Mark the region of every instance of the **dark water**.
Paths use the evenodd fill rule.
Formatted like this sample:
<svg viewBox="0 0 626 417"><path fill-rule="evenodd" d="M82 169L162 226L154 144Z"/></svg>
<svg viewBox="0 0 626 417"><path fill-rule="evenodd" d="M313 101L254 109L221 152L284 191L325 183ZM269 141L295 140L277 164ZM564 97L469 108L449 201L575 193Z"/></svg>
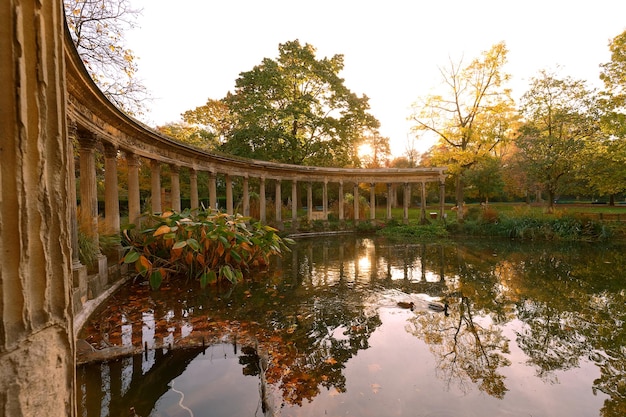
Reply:
<svg viewBox="0 0 626 417"><path fill-rule="evenodd" d="M367 238L337 237L301 240L273 269L233 288L204 289L174 283L155 293L140 285L126 287L96 316L81 335L95 346L132 346L149 349L133 356L78 367L79 416L127 416L131 406L141 416L500 416L590 416L621 417L626 415L626 254L624 246L566 245L488 241L450 244L414 244ZM428 307L433 302L449 304L447 315ZM397 302L414 302L414 310L399 307Z"/></svg>

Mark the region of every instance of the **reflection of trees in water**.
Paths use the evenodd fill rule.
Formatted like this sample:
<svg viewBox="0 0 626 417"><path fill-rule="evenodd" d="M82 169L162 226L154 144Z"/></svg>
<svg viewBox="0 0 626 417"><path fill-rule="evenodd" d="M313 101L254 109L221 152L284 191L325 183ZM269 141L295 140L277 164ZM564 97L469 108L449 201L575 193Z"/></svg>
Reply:
<svg viewBox="0 0 626 417"><path fill-rule="evenodd" d="M412 326L409 331L429 344L431 350L437 359L440 374L448 385L455 383L464 391L468 390L468 381L477 385L480 390L497 398L503 398L507 390L504 381L505 377L499 372L500 367L510 366L510 361L503 355L509 353L508 339L503 336L500 328L491 324L483 326L474 320L471 304L467 297L462 297L459 303L452 306L450 316L425 312L418 313L415 318L410 319Z"/></svg>

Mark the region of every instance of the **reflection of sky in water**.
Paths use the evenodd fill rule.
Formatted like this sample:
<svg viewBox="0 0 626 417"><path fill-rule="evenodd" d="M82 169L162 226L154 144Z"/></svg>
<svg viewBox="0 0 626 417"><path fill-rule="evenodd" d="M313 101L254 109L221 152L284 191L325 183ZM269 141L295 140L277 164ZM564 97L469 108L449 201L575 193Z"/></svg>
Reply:
<svg viewBox="0 0 626 417"><path fill-rule="evenodd" d="M321 355L331 358L336 347L351 344L350 334L359 327L349 313L355 308L365 317L379 316L383 324L374 328L365 342L355 341L361 347L340 364L346 379L345 392L321 385L312 402L297 406L283 405L282 414L296 417L324 415L326 410L332 410L332 415L382 416L387 415L413 416L534 415L569 416L596 416L607 396L600 391L592 392L592 382L601 376L598 366L583 355L574 368L540 374L537 369L537 357L532 358L518 346L520 336L534 332L528 323L516 317L524 311L541 324L541 297L533 279L524 284L519 267L512 261L502 261L487 274L476 264L470 274L456 267L476 260L465 261L455 252L442 280L444 250L428 252L426 246L376 246L372 239L363 239L350 250L336 247L300 247L295 250L297 261L283 260L285 284L276 277L270 286L279 296L284 289L287 298L268 298L279 301L268 323L275 329L297 329L296 315L308 326L306 336L316 343ZM179 408L183 392L185 406L194 411L194 416L254 415L258 411L259 377L245 377L232 345L211 346L206 354L196 357L160 398L152 416L187 415ZM134 323L135 331L141 329L141 343L150 349L145 355L123 359L121 370L112 376L122 379L114 384L122 395L130 390L134 369L139 367L144 375L158 362L153 345L163 343L166 347L192 335L194 318L207 314L217 320L225 320L206 305L188 303L176 310L170 307L160 309L162 317L155 317L152 310L141 312L142 323ZM472 355L485 346L505 361L495 369L507 385L503 400L485 393L480 386L485 373L475 377L472 373L482 362L471 363ZM111 371L103 364L99 373L104 392L99 399L101 417L106 416L111 403ZM451 304L450 317L428 310L427 303L447 296ZM610 293L588 296L583 304L599 311L613 299ZM120 319L121 344L131 345L133 325L123 314ZM570 312L548 318L567 332ZM227 311L235 312L235 305L244 303L246 299L229 294ZM396 306L399 300L415 300L419 307L412 311ZM465 307L459 294L465 291L477 291ZM156 323L167 331L162 340L155 340ZM453 346L454 327L462 325L457 340L466 346ZM457 369L449 369L456 354ZM279 387L273 386L274 395L280 398ZM492 302L482 292L495 295ZM288 300L297 293L302 300ZM264 311L259 311L257 317L261 322ZM475 276L474 271L483 273L484 277ZM331 290L333 298L324 298ZM463 359L467 368L458 365ZM478 339L484 346L474 345ZM237 287L233 294L244 289Z"/></svg>

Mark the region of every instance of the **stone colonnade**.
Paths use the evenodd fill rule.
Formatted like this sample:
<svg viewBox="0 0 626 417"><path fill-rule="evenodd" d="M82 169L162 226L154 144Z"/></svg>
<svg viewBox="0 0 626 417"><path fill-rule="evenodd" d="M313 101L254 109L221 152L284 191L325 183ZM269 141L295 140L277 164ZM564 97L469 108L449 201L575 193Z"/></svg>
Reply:
<svg viewBox="0 0 626 417"><path fill-rule="evenodd" d="M0 153L0 246L2 257L0 265L0 391L0 414L15 416L45 415L50 416L76 416L74 372L76 314L122 274L116 261L120 253L99 253L99 219L96 166L98 152L104 156L105 226L108 234L120 232L118 164L125 163L128 169L128 214L130 222L136 222L141 213L139 170L142 161L149 162L151 175L150 194L153 212L163 211L161 169L166 164L170 169L170 208L181 210L181 171L189 170L190 205L199 206L198 173L209 172L208 195L210 207L217 205L217 175L223 176L225 185L225 211L234 213L233 180L239 177L242 185L241 213L250 214L250 181L258 182L259 218L264 222L268 216L267 183L273 181L275 202L283 202L281 182L291 181L292 220L297 217L297 184L306 184L308 217L313 220L312 184L319 183L323 188L323 219L328 217L328 185L336 183L338 190L338 219L345 219L343 198L347 183L353 186L355 220L359 220L359 184L387 184L388 193L394 183L405 189L404 220L408 220L408 188L419 183L422 191L422 218L425 218L425 184L438 182L443 197L444 168L388 169L372 170L306 167L230 158L198 151L151 130L114 107L91 80L65 29L61 2L21 2L7 0L0 10L0 59L0 82L8 92L0 96L0 123L2 130ZM80 263L78 242L81 231L96 249L94 264L88 268ZM282 222L282 204L276 204L275 221ZM376 206L376 194L370 190L370 205ZM387 217L391 216L390 199L387 200ZM74 162L75 151L79 156L78 167Z"/></svg>

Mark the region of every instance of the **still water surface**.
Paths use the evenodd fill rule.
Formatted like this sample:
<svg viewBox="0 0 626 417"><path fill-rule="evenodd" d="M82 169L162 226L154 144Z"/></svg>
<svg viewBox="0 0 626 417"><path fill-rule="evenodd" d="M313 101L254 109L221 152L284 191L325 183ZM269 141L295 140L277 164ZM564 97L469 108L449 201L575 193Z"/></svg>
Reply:
<svg viewBox="0 0 626 417"><path fill-rule="evenodd" d="M374 238L344 237L303 239L267 272L232 288L197 289L197 285L170 285L155 292L137 284L124 287L91 321L80 336L96 347L123 346L148 347L147 351L132 356L82 365L78 369L79 416L127 416L131 406L139 416L454 416L584 416L621 417L626 415L626 253L623 246L565 245L492 241L440 244L414 244ZM432 310L430 303L449 304L447 312ZM398 302L415 304L413 310L398 306Z"/></svg>

